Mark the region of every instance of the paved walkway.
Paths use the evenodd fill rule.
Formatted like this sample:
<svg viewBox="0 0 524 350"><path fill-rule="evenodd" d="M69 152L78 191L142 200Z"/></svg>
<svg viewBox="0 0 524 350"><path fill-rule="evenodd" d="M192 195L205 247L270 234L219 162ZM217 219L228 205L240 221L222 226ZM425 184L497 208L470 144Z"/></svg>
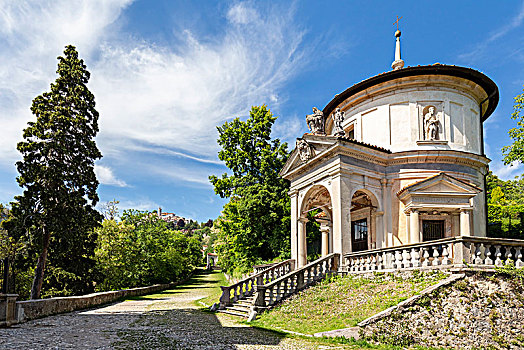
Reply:
<svg viewBox="0 0 524 350"><path fill-rule="evenodd" d="M343 347L324 345L314 341L292 338L283 338L275 333L253 328L238 322L238 319L227 315L202 312L194 301L208 296L216 284L217 273L196 276L185 285L162 293L137 298L86 311L74 312L31 321L8 329L0 329L0 349L159 349L331 349Z"/></svg>

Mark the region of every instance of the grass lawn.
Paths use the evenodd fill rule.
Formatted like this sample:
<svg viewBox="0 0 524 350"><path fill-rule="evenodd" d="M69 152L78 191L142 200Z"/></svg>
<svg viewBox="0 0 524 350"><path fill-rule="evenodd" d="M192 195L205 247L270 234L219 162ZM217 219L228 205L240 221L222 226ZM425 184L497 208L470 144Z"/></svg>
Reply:
<svg viewBox="0 0 524 350"><path fill-rule="evenodd" d="M259 318L251 323L254 326L276 330L285 330L308 334L355 326L361 321L402 301L418 293L448 276L438 271L424 272L415 271L412 275L401 275L378 273L370 277L365 277L350 275L343 277L334 277L302 292L286 301L281 305L270 311L259 315Z"/></svg>

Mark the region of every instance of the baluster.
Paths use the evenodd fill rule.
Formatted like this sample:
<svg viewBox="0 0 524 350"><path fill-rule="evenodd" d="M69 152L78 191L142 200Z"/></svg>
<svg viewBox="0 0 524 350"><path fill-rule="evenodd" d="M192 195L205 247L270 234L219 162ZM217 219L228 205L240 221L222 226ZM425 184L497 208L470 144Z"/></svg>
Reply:
<svg viewBox="0 0 524 350"><path fill-rule="evenodd" d="M372 270L373 271L377 269L377 262L376 255L374 254L372 254L370 260L371 260L370 263L370 270Z"/></svg>
<svg viewBox="0 0 524 350"><path fill-rule="evenodd" d="M495 265L498 266L502 266L503 264L503 262L501 258L501 247L500 245L496 245L495 248L495 257L496 257L495 261Z"/></svg>
<svg viewBox="0 0 524 350"><path fill-rule="evenodd" d="M429 252L429 248L427 246L423 246L425 247L422 247L423 253L423 259L422 266L426 267L431 265L430 264L429 257L430 257Z"/></svg>
<svg viewBox="0 0 524 350"><path fill-rule="evenodd" d="M382 270L383 266L383 255L382 253L378 253L377 256L377 270Z"/></svg>
<svg viewBox="0 0 524 350"><path fill-rule="evenodd" d="M269 288L269 305L273 305L275 300L274 297L274 293L273 289L275 288Z"/></svg>
<svg viewBox="0 0 524 350"><path fill-rule="evenodd" d="M506 253L505 254L505 264L513 264L514 266L514 257L511 251L512 247L511 246L507 246L505 249Z"/></svg>
<svg viewBox="0 0 524 350"><path fill-rule="evenodd" d="M412 248L411 251L411 266L414 267L420 267L421 265L420 259L419 248Z"/></svg>
<svg viewBox="0 0 524 350"><path fill-rule="evenodd" d="M439 253L438 246L433 246L433 257L432 266L438 266L440 263L439 258L440 254Z"/></svg>
<svg viewBox="0 0 524 350"><path fill-rule="evenodd" d="M449 265L451 262L449 258L448 259L449 254L448 250L448 246L449 245L445 244L441 247L443 247L442 254L442 259L441 264L444 265Z"/></svg>
<svg viewBox="0 0 524 350"><path fill-rule="evenodd" d="M403 268L409 268L410 266L410 258L411 260L410 251L409 249L403 249L402 256L403 257L402 264Z"/></svg>
<svg viewBox="0 0 524 350"><path fill-rule="evenodd" d="M515 267L524 267L524 262L522 259L522 251L524 248L522 247L515 247L515 256L517 260L515 262Z"/></svg>
<svg viewBox="0 0 524 350"><path fill-rule="evenodd" d="M487 265L493 265L494 262L492 258L493 256L492 252L491 251L491 245L485 244L485 256L486 254L485 263Z"/></svg>
<svg viewBox="0 0 524 350"><path fill-rule="evenodd" d="M401 250L396 250L395 253L395 258L393 266L393 268L398 269L399 269L403 266L401 265L402 257L400 251Z"/></svg>
<svg viewBox="0 0 524 350"><path fill-rule="evenodd" d="M483 264L482 251L482 243L478 243L476 244L475 245L475 256L474 263L478 265L482 265Z"/></svg>

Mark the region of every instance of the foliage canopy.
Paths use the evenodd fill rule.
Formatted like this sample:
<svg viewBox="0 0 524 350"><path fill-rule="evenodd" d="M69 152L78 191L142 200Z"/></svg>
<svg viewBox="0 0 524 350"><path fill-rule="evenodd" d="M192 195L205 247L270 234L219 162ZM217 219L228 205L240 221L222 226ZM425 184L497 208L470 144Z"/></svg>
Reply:
<svg viewBox="0 0 524 350"><path fill-rule="evenodd" d="M515 101L514 110L511 116L512 119L517 121L517 127L513 128L508 131L509 136L513 139L513 144L509 146L505 146L502 150L504 154L504 162L506 165L515 162L524 163L524 114L522 113L524 110L524 89L522 94L517 95L514 99Z"/></svg>
<svg viewBox="0 0 524 350"><path fill-rule="evenodd" d="M222 214L214 224L218 231L215 245L222 268L230 272L235 269L246 270L259 261L272 259L279 256L288 256L290 251L288 234L290 225L289 221L290 203L288 195L289 183L278 175L288 157L287 144L270 137L272 126L276 119L267 107L265 105L252 107L249 117L245 122L237 118L218 127L219 136L218 143L221 147L218 156L232 172L231 176L226 173L219 177L213 175L209 177L217 195L231 200L224 206Z"/></svg>

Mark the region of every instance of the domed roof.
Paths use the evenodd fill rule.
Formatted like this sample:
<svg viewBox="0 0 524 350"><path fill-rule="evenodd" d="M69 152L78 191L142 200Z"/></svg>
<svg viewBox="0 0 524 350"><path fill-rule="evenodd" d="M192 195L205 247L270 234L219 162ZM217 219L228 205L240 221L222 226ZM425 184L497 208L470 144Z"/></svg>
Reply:
<svg viewBox="0 0 524 350"><path fill-rule="evenodd" d="M443 65L438 63L433 65L419 66L410 67L389 71L372 77L358 83L348 88L341 93L336 95L323 109L324 116L329 116L334 110L334 109L349 97L373 86L389 81L401 78L414 76L429 75L451 76L466 79L480 86L485 92L487 96L488 105L481 117L482 121L486 120L494 111L499 101L499 93L497 85L488 77L484 74L473 69L469 68L451 65Z"/></svg>

